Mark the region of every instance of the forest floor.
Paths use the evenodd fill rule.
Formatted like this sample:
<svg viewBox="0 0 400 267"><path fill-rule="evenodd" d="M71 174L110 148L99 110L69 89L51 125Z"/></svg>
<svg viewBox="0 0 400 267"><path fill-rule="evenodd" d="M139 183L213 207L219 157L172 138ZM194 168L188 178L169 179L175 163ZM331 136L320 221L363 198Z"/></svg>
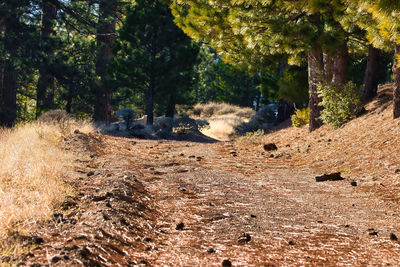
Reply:
<svg viewBox="0 0 400 267"><path fill-rule="evenodd" d="M366 107L367 113L337 130L331 130L325 126L309 135L306 128L289 128L278 130L253 143L184 141L151 141L101 135L88 135L77 132L66 139L67 147L80 156L76 159L80 167L74 170L76 194L68 198L54 215L52 220L39 226L34 237L23 239L30 250L15 261L21 265L84 266L222 266L275 266L395 266L400 264L400 200L400 142L399 137L400 121L391 119L390 99L385 88L381 88L380 96ZM345 180L316 182L315 176L340 170ZM277 151L265 151L264 143L273 142L279 147ZM10 259L2 258L4 264Z"/></svg>

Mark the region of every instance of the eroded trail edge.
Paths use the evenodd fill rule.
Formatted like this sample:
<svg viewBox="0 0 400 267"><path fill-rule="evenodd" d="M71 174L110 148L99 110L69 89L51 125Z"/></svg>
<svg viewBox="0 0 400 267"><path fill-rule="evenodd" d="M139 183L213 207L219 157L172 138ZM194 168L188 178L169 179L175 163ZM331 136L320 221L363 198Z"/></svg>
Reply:
<svg viewBox="0 0 400 267"><path fill-rule="evenodd" d="M83 169L75 171L82 177L75 183L78 193L69 199L50 224L46 224L37 233L42 239L19 261L23 264L106 266L130 266L138 264L153 266L221 266L222 260L229 260L233 266L240 266L349 265L374 265L399 264L400 254L400 245L394 237L400 236L400 211L397 203L371 192L369 186L352 186L349 180L315 183L315 176L319 174L309 166L300 168L287 156L271 158L262 150L249 149L227 142L210 144L191 142L138 140L101 136L96 148L88 151L86 158L81 158ZM80 138L78 133L74 138Z"/></svg>

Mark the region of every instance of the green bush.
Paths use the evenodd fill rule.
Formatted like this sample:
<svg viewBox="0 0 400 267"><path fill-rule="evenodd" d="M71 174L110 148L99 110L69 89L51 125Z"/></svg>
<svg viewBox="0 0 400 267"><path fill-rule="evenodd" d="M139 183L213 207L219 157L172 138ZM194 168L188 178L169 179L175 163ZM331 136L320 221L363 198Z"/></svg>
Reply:
<svg viewBox="0 0 400 267"><path fill-rule="evenodd" d="M356 117L356 116L360 111L362 107L361 102L360 91L354 83L350 82L343 86L339 88L332 84L320 86L318 94L322 100L320 105L324 108L321 113L321 120L326 124L328 124L335 129L338 128L348 121Z"/></svg>
<svg viewBox="0 0 400 267"><path fill-rule="evenodd" d="M309 107L301 109L296 109L294 114L291 116L292 124L293 126L297 127L301 127L309 123L309 119L310 113Z"/></svg>

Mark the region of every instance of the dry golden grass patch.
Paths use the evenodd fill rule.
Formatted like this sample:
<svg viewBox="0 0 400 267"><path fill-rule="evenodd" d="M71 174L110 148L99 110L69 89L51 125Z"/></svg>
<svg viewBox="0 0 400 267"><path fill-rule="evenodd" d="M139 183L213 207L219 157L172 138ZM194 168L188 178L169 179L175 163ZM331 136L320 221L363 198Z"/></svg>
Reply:
<svg viewBox="0 0 400 267"><path fill-rule="evenodd" d="M255 115L255 111L248 107L242 107L225 103L221 103L212 102L204 104L196 104L192 109L187 112L189 116L196 118L203 119L207 120L210 124L208 128L202 130L201 132L206 135L212 138L223 141L231 140L237 133L237 128L244 123L246 123Z"/></svg>
<svg viewBox="0 0 400 267"><path fill-rule="evenodd" d="M69 134L73 129L80 126L81 131L92 131L92 127L86 123L76 123L70 120L69 124L30 123L18 126L12 129L0 129L0 247L5 246L9 234L15 232L29 233L39 221L49 218L54 208L71 192L71 188L67 185L68 175L73 163L73 155L62 148L62 137Z"/></svg>

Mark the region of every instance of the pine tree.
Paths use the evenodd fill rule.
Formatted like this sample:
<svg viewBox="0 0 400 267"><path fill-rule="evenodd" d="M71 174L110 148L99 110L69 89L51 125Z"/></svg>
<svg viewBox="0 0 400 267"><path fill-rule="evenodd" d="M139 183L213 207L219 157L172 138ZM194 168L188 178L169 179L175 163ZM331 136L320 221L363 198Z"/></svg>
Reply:
<svg viewBox="0 0 400 267"><path fill-rule="evenodd" d="M294 62L307 55L309 68L310 116L310 132L322 125L320 118L320 100L317 93L317 89L324 79L324 68L323 55L328 43L334 51L338 49L340 55L335 59L337 72L333 71L332 76L337 83L344 83L346 79L347 52L346 47L347 38L340 24L337 20L344 8L343 4L339 1L261 1L250 0L246 1L178 1L172 5L177 24L189 35L199 41L205 41L222 53L224 59L237 65L244 64L248 65L252 68L261 68L264 63L277 55L289 55L289 62ZM325 42L329 35L338 35L342 34L343 38L336 38L337 42Z"/></svg>
<svg viewBox="0 0 400 267"><path fill-rule="evenodd" d="M117 76L115 82L123 82L128 87L135 88L145 93L145 112L148 124L153 124L155 100L158 100L157 103L163 102L167 109L165 112L169 116L173 115L177 98L180 93L177 92L190 86L192 79L193 66L197 59L198 47L174 24L172 15L168 5L161 1L138 0L129 12L120 33L121 41L117 46L118 53L114 65L114 69Z"/></svg>

